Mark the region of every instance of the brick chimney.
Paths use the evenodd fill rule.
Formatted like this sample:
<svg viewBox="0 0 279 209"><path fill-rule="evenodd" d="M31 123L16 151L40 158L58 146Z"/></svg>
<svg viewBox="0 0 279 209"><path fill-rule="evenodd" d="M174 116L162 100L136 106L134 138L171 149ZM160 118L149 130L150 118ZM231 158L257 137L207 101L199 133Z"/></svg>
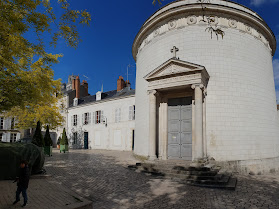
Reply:
<svg viewBox="0 0 279 209"><path fill-rule="evenodd" d="M76 84L75 86L76 79L72 79L72 90L75 90L76 88Z"/></svg>
<svg viewBox="0 0 279 209"><path fill-rule="evenodd" d="M84 86L84 95L87 96L88 96L88 85L87 81L83 80L82 83L83 88Z"/></svg>
<svg viewBox="0 0 279 209"><path fill-rule="evenodd" d="M79 100L80 96L80 80L78 75L75 80L75 86L76 94L76 98L78 98Z"/></svg>
<svg viewBox="0 0 279 209"><path fill-rule="evenodd" d="M117 91L119 91L123 89L124 87L125 89L125 82L122 76L119 76L119 79L117 81Z"/></svg>

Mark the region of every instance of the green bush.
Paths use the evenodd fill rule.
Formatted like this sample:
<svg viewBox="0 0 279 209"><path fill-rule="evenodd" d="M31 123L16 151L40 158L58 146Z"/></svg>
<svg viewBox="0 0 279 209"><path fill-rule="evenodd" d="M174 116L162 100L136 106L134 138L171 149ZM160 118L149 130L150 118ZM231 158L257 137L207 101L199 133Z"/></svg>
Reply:
<svg viewBox="0 0 279 209"><path fill-rule="evenodd" d="M68 140L65 129L64 127L62 137L60 141L60 145L68 145Z"/></svg>
<svg viewBox="0 0 279 209"><path fill-rule="evenodd" d="M19 169L20 161L23 160L27 160L29 163L29 168L31 173L34 174L41 173L44 163L45 157L42 148L30 143L29 144L15 143L6 143L0 142L0 180L14 179L15 177L19 175Z"/></svg>
<svg viewBox="0 0 279 209"><path fill-rule="evenodd" d="M32 139L32 143L38 146L39 147L44 147L44 139L41 132L41 125L39 120L37 123L37 126L34 134Z"/></svg>
<svg viewBox="0 0 279 209"><path fill-rule="evenodd" d="M46 134L45 132L44 140L45 146L52 146L53 144L52 140L50 136L49 130L49 126L47 124Z"/></svg>

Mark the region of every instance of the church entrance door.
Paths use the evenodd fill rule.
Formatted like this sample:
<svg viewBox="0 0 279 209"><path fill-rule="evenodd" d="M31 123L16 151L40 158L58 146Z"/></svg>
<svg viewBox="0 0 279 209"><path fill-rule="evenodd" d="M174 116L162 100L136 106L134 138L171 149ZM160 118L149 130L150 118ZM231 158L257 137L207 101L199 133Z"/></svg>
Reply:
<svg viewBox="0 0 279 209"><path fill-rule="evenodd" d="M168 100L168 159L179 159L192 160L192 97L186 97L184 98L176 98Z"/></svg>

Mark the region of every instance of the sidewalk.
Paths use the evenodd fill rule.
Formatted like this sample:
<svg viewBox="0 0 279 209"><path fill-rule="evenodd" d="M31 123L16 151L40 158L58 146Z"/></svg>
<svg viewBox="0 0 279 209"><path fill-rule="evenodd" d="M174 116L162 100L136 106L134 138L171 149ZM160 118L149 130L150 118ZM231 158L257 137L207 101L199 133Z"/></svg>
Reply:
<svg viewBox="0 0 279 209"><path fill-rule="evenodd" d="M47 178L41 179L30 179L29 187L27 191L28 197L28 205L24 208L31 209L92 209L92 202L85 199L73 192L59 184L51 180L51 177ZM12 205L15 199L16 183L11 183L14 181L0 181L0 209L20 208L23 203L23 198L21 194L21 201L15 205Z"/></svg>

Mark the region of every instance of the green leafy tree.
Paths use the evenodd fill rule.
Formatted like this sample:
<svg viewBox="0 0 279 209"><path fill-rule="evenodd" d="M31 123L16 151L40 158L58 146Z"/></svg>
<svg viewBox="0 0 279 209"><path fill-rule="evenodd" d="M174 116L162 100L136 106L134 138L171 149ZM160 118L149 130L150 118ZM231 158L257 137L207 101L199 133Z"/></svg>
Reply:
<svg viewBox="0 0 279 209"><path fill-rule="evenodd" d="M41 132L41 125L39 120L37 123L37 126L34 134L32 139L32 143L40 147L44 147L45 143L44 145L44 140L43 136Z"/></svg>
<svg viewBox="0 0 279 209"><path fill-rule="evenodd" d="M60 141L60 145L68 145L68 138L67 137L65 128L64 127L62 137Z"/></svg>
<svg viewBox="0 0 279 209"><path fill-rule="evenodd" d="M45 134L44 138L45 146L52 146L53 144L52 140L50 136L49 130L49 126L47 125L46 133Z"/></svg>
<svg viewBox="0 0 279 209"><path fill-rule="evenodd" d="M77 25L82 24L89 24L91 17L89 13L85 10L74 10L70 8L70 4L65 0L52 1L48 0L1 0L0 3L0 95L0 112L12 112L9 114L14 114L20 111L24 112L23 116L17 118L18 124L21 128L27 127L31 121L34 128L37 120L42 120L46 107L55 107L57 99L55 96L60 90L60 80L54 80L53 75L52 65L58 63L58 58L62 56L61 54L52 54L47 52L45 48L46 45L55 47L60 38L64 40L68 46L76 48L81 40L77 29ZM59 113L56 108L53 111L47 110L49 115L54 115L51 120L59 119L54 124L60 124L61 117L56 117ZM21 118L32 115L26 124ZM57 10L58 17L53 11L53 5Z"/></svg>

